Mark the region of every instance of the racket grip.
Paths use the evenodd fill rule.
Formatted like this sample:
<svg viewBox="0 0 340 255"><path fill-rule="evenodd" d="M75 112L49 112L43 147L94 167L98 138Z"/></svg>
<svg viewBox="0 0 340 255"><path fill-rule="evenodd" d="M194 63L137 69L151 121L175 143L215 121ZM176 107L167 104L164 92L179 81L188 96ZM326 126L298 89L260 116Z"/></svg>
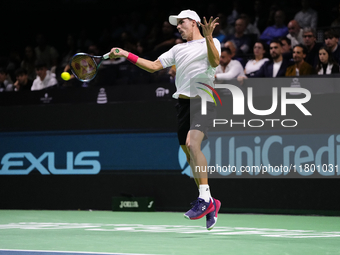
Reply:
<svg viewBox="0 0 340 255"><path fill-rule="evenodd" d="M108 53L107 53L104 55L103 56L104 59L109 59L110 52Z"/></svg>

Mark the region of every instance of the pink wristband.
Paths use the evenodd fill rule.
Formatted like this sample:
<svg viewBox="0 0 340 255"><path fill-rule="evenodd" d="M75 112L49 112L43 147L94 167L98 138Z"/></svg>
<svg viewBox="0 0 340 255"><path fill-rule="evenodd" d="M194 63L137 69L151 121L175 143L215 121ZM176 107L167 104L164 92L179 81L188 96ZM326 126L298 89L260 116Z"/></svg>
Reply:
<svg viewBox="0 0 340 255"><path fill-rule="evenodd" d="M136 64L137 60L138 60L138 56L134 55L133 53L129 53L127 59L129 61L134 64Z"/></svg>

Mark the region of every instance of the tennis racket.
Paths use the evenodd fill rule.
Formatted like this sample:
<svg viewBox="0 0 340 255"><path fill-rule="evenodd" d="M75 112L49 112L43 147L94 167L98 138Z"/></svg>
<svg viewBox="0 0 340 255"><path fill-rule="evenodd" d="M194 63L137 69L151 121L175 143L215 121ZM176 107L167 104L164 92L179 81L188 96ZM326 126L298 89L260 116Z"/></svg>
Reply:
<svg viewBox="0 0 340 255"><path fill-rule="evenodd" d="M94 79L103 60L108 59L109 59L109 54L111 53L108 53L102 56L94 56L84 53L76 53L72 58L70 62L70 68L75 77L79 80L83 82L88 82Z"/></svg>

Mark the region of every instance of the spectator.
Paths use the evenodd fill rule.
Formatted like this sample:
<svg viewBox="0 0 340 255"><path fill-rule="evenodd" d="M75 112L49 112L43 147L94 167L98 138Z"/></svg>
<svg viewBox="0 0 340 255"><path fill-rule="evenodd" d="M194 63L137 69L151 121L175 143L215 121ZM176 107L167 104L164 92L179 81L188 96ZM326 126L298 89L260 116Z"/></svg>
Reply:
<svg viewBox="0 0 340 255"><path fill-rule="evenodd" d="M277 40L273 40L270 44L270 53L272 60L266 61L257 72L256 71L252 77L284 77L288 66L292 65L293 63L286 59L282 57L282 47L281 42Z"/></svg>
<svg viewBox="0 0 340 255"><path fill-rule="evenodd" d="M316 40L316 34L315 29L314 29L310 27L307 27L303 29L303 44L307 49L307 54L305 60L308 63L313 67L315 68L317 64L318 60L319 48L322 46L321 43L317 43Z"/></svg>
<svg viewBox="0 0 340 255"><path fill-rule="evenodd" d="M144 38L145 35L146 37L147 28L142 21L141 17L141 13L137 11L133 11L128 18L127 20L126 18L127 23L125 27L125 31L129 34L134 41L137 41Z"/></svg>
<svg viewBox="0 0 340 255"><path fill-rule="evenodd" d="M285 15L283 11L279 10L275 12L275 24L266 28L260 37L261 40L265 40L268 45L271 41L280 37L285 37L288 33L288 29L286 25L284 23L285 19Z"/></svg>
<svg viewBox="0 0 340 255"><path fill-rule="evenodd" d="M24 57L21 63L21 68L27 70L28 78L32 80L36 79L35 66L36 59L35 54L33 48L30 46L26 46L25 49Z"/></svg>
<svg viewBox="0 0 340 255"><path fill-rule="evenodd" d="M310 7L310 1L308 0L301 0L301 2L302 10L297 13L296 14L294 18L302 28L309 27L316 29L318 20L318 16L317 12Z"/></svg>
<svg viewBox="0 0 340 255"><path fill-rule="evenodd" d="M289 38L285 37L280 37L278 40L281 42L282 46L282 53L283 57L289 60L290 60L294 61L292 60L293 56L292 53L291 40Z"/></svg>
<svg viewBox="0 0 340 255"><path fill-rule="evenodd" d="M218 80L228 80L236 78L239 76L244 74L243 72L243 68L240 62L236 60L232 60L232 54L230 49L228 48L222 48L221 53L220 59L220 63L217 67L216 69L215 78Z"/></svg>
<svg viewBox="0 0 340 255"><path fill-rule="evenodd" d="M40 90L57 85L58 82L57 81L55 77L55 74L50 71L47 69L47 65L43 62L38 60L35 66L37 75L37 77L33 82L33 84L31 88L32 91L36 90Z"/></svg>
<svg viewBox="0 0 340 255"><path fill-rule="evenodd" d="M254 57L253 59L249 60L246 64L244 71L245 74L249 76L252 76L255 72L259 70L264 63L269 60L269 59L265 57L267 44L261 41L257 41L254 45L253 49Z"/></svg>
<svg viewBox="0 0 340 255"><path fill-rule="evenodd" d="M339 73L339 67L338 63L334 60L332 53L330 49L324 46L322 46L319 50L319 60L316 69L317 74L320 75L324 75L328 74Z"/></svg>
<svg viewBox="0 0 340 255"><path fill-rule="evenodd" d="M9 77L7 72L4 68L0 68L0 92L4 92L13 91L13 86L12 82Z"/></svg>
<svg viewBox="0 0 340 255"><path fill-rule="evenodd" d="M286 71L286 76L298 76L315 74L315 70L314 69L311 65L304 61L304 59L306 56L307 50L305 46L301 44L294 46L293 49L293 59L295 64L291 66L288 67Z"/></svg>
<svg viewBox="0 0 340 255"><path fill-rule="evenodd" d="M338 44L339 40L339 34L334 30L333 29L325 31L324 35L325 45L331 50L333 57L337 63L340 63L340 49Z"/></svg>
<svg viewBox="0 0 340 255"><path fill-rule="evenodd" d="M235 57L242 57L248 52L252 45L250 40L248 36L244 34L244 33L246 29L246 22L244 19L240 18L236 20L235 25L235 33L231 35L227 35L224 41L224 42L229 41L233 41L235 44L237 49Z"/></svg>
<svg viewBox="0 0 340 255"><path fill-rule="evenodd" d="M158 42L156 42L156 45L153 50L159 53L159 55L168 50L173 46L175 45L175 42L178 37L180 37L177 33L176 35L175 27L171 25L168 21L164 21L162 27L162 31L161 35L157 38L160 38Z"/></svg>
<svg viewBox="0 0 340 255"><path fill-rule="evenodd" d="M241 0L233 0L233 9L230 15L227 16L227 22L230 26L234 26L237 19L238 19L241 12L242 5Z"/></svg>
<svg viewBox="0 0 340 255"><path fill-rule="evenodd" d="M232 58L233 60L236 54L237 48L234 42L232 41L227 41L224 45L225 48L229 48L231 51Z"/></svg>
<svg viewBox="0 0 340 255"><path fill-rule="evenodd" d="M261 34L265 29L267 25L267 16L269 15L266 15L264 7L263 0L257 0L255 1L254 2L253 11L254 15L251 19L251 24L257 28Z"/></svg>
<svg viewBox="0 0 340 255"><path fill-rule="evenodd" d="M294 47L295 45L302 44L303 42L303 29L301 29L297 21L293 20L291 20L288 24L288 30L289 32L287 36L291 41L291 47Z"/></svg>
<svg viewBox="0 0 340 255"><path fill-rule="evenodd" d="M30 91L32 86L33 82L32 80L28 78L28 74L26 70L22 68L20 68L15 71L16 81L14 84L15 89L13 90L18 91Z"/></svg>
<svg viewBox="0 0 340 255"><path fill-rule="evenodd" d="M226 36L225 32L222 29L221 25L216 25L215 29L214 30L212 35L214 39L215 38L217 39L221 42L223 42L225 40Z"/></svg>
<svg viewBox="0 0 340 255"><path fill-rule="evenodd" d="M59 55L56 49L53 47L47 44L45 36L42 34L38 34L36 38L37 43L38 45L35 49L35 53L37 60L39 60L45 63L46 63L47 68L53 72L55 72L56 66L57 66L57 62Z"/></svg>
<svg viewBox="0 0 340 255"><path fill-rule="evenodd" d="M68 34L66 40L66 49L62 54L61 60L59 68L62 70L64 70L66 66L70 63L70 61L72 58L77 52L76 48L76 44L74 36L70 34Z"/></svg>
<svg viewBox="0 0 340 255"><path fill-rule="evenodd" d="M336 12L336 16L337 16L333 21L331 24L331 27L339 28L340 26L340 2L336 5L337 6L333 8L333 11Z"/></svg>
<svg viewBox="0 0 340 255"><path fill-rule="evenodd" d="M240 16L240 18L244 19L246 22L246 28L244 33L248 35L254 36L252 35L254 35L256 39L257 40L260 35L260 32L258 28L251 23L250 24L250 19L248 15L244 13L243 12Z"/></svg>

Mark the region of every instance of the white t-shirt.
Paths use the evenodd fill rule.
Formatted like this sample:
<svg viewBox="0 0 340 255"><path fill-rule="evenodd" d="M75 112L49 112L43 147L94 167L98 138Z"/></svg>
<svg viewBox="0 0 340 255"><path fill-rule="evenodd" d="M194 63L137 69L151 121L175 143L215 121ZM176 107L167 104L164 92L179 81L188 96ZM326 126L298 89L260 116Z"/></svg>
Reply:
<svg viewBox="0 0 340 255"><path fill-rule="evenodd" d="M238 60L231 60L227 66L226 67L224 71L221 65L218 66L216 70L216 79L219 80L228 80L236 78L239 76L244 76L244 73L243 68L241 64Z"/></svg>
<svg viewBox="0 0 340 255"><path fill-rule="evenodd" d="M58 83L55 77L56 77L54 73L51 73L51 71L47 70L46 75L43 81L42 82L39 76L37 76L37 77L33 82L31 89L32 91L37 90L41 90L46 88L52 86L56 85Z"/></svg>
<svg viewBox="0 0 340 255"><path fill-rule="evenodd" d="M258 61L252 60L250 60L248 61L245 67L246 74L248 74L258 71L265 62L269 60L268 58L264 58Z"/></svg>
<svg viewBox="0 0 340 255"><path fill-rule="evenodd" d="M203 39L195 40L184 43L178 44L174 46L168 51L164 53L158 58L164 68L176 65L176 78L175 82L177 90L173 95L174 98L178 98L180 94L190 97L194 97L200 94L202 90L198 90L194 88L190 88L190 80L194 78L196 79L200 79L207 84L213 87L214 86L213 82L216 69L211 66L208 60L206 41L204 37ZM215 38L213 40L216 48L218 51L220 57L221 51L221 46L219 40Z"/></svg>
<svg viewBox="0 0 340 255"><path fill-rule="evenodd" d="M274 62L273 67L273 77L276 77L279 70L281 66L282 62L282 61L278 62Z"/></svg>

